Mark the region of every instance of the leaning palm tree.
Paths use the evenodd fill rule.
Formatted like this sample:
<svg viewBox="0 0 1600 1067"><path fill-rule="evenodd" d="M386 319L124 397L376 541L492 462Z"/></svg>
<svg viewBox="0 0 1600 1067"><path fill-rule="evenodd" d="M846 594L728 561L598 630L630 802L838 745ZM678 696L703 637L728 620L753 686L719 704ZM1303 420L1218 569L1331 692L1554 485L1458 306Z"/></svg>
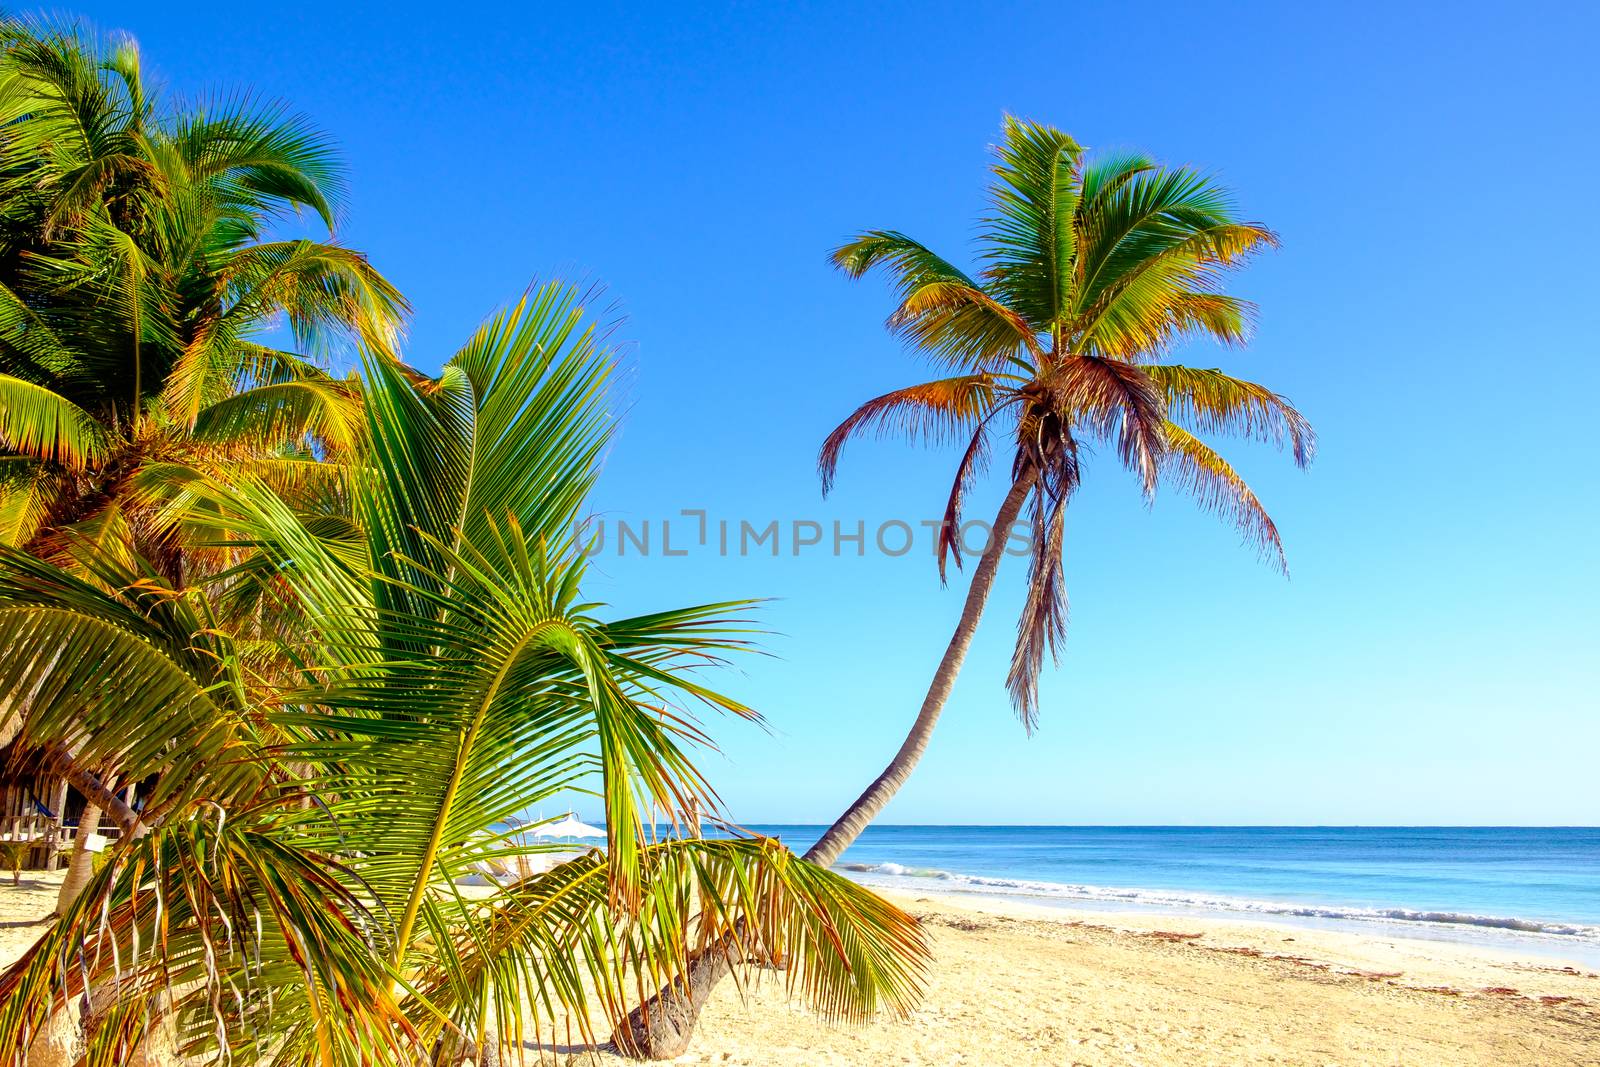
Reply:
<svg viewBox="0 0 1600 1067"><path fill-rule="evenodd" d="M143 79L138 50L129 41L99 42L77 27L26 23L0 19L0 541L49 556L83 540L140 551L177 581L181 555L164 530L151 527L139 504L157 489L142 474L149 465L169 462L246 464L286 485L322 476L319 461L348 454L360 429L354 384L329 374L314 357L351 338L387 352L405 307L403 299L359 254L332 242L266 239L269 231L309 212L332 232L342 182L329 145L300 119L242 98L207 106L169 106ZM284 351L268 343L278 325L287 325L303 352Z"/></svg>
<svg viewBox="0 0 1600 1067"><path fill-rule="evenodd" d="M1007 117L979 256L984 268L974 278L902 233L874 230L833 252L833 263L853 278L882 267L895 279L900 301L888 324L949 375L895 391L861 406L826 439L818 462L825 492L831 488L842 447L860 433L894 431L915 439L965 444L939 535L939 568L961 563L962 501L998 441L1010 443L1012 479L972 578L960 620L906 741L885 770L804 855L824 867L833 864L904 783L925 750L977 628L1010 532L1024 513L1031 538L1029 586L1007 684L1018 712L1030 731L1036 720L1038 679L1045 651L1055 652L1064 634L1066 607L1061 556L1064 509L1079 480L1080 440L1109 441L1149 495L1165 479L1236 522L1248 540L1282 566L1282 545L1270 517L1239 474L1196 434L1237 432L1290 445L1297 463L1307 463L1315 446L1311 428L1289 403L1266 388L1212 371L1156 362L1176 343L1198 334L1234 344L1245 340L1252 308L1219 290L1222 274L1275 238L1261 226L1238 221L1223 190L1187 168L1162 168L1139 154L1087 162L1080 147L1061 131ZM696 994L678 1024L650 1052L667 1057L681 1051L716 978L714 958L695 977Z"/></svg>
<svg viewBox="0 0 1600 1067"><path fill-rule="evenodd" d="M944 512L938 549L941 579L949 559L961 566L962 501L995 448L1004 450L1010 482L972 577L961 615L905 742L885 769L806 854L817 863L832 864L889 801L919 762L956 680L994 583L1007 536L1021 519L1032 536L1028 588L1007 681L1014 708L1030 732L1037 720L1037 685L1045 653L1056 656L1064 635L1067 608L1062 557L1064 510L1079 482L1083 442L1107 443L1149 497L1168 483L1237 524L1245 539L1281 568L1285 561L1278 531L1256 494L1201 434L1236 434L1288 445L1297 464L1306 465L1315 449L1312 428L1287 400L1267 388L1211 370L1161 362L1174 345L1199 336L1234 345L1246 340L1254 308L1220 290L1224 274L1276 240L1269 230L1239 219L1225 190L1189 167L1164 167L1137 153L1090 159L1060 130L1007 117L995 165L990 208L979 239L980 271L970 275L900 232L869 231L833 252L833 264L853 279L880 267L892 277L899 300L888 327L948 374L864 403L825 440L818 461L825 494L832 487L842 447L864 431L895 432L924 441L959 440L964 446Z"/></svg>
<svg viewBox="0 0 1600 1067"><path fill-rule="evenodd" d="M19 1063L40 1040L76 1041L87 1062L123 1062L139 1047L278 1065L448 1062L520 1054L526 1039L597 1038L606 1023L620 1048L633 1050L639 989L681 985L695 960L782 965L789 987L837 1018L907 1008L918 991L924 948L914 920L864 889L755 835L709 840L656 835L650 811L676 819L716 798L694 763L705 711L755 717L700 676L747 640L742 604L717 604L613 620L582 597L581 507L610 434L604 391L611 360L570 289L549 285L486 326L429 381L378 357L367 364L366 453L347 471L357 505L347 518L302 511L250 472L177 470L187 535L239 555L236 568L180 588L151 568L96 554L84 579L20 552L0 550L0 693L32 693L21 737L34 746L72 745L128 778L161 772L141 812L115 811L127 831L82 897L0 979L0 1063ZM512 885L465 890L466 877L540 847L507 837L508 819L569 790L590 791L604 804L607 844ZM299 669L292 678L256 672L249 640L224 621L263 584L294 605L294 623L275 638Z"/></svg>

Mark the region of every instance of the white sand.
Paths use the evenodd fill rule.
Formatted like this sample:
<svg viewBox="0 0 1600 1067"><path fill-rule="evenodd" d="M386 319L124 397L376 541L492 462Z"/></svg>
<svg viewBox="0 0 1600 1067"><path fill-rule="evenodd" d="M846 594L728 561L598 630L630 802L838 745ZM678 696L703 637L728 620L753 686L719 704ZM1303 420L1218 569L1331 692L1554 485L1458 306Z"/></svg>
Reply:
<svg viewBox="0 0 1600 1067"><path fill-rule="evenodd" d="M1600 1063L1600 976L1560 961L1444 942L1310 930L1275 923L1078 912L1018 902L925 897L899 900L928 924L936 955L926 1002L909 1022L880 1021L862 1028L829 1028L783 1002L780 989L770 982L744 999L724 986L706 1012L698 1041L681 1063L752 1067L873 1067L881 1065L1052 1065L1331 1065L1548 1067ZM600 1056L607 1067L627 1061ZM561 1062L595 1062L586 1055Z"/></svg>
<svg viewBox="0 0 1600 1067"><path fill-rule="evenodd" d="M1469 945L1298 928L1274 923L1074 912L1016 902L922 897L900 901L926 921L936 954L925 1004L908 1021L882 1020L857 1028L828 1027L784 999L776 981L759 983L742 1000L732 983L725 983L708 1007L696 1045L679 1063L751 1067L867 1067L898 1065L1224 1065L1539 1065L1600 1064L1600 976L1559 961ZM52 907L59 876L31 876L20 891L0 885L0 962L8 961L39 934L35 921ZM568 1048L554 1052L561 1064L621 1064L615 1056Z"/></svg>

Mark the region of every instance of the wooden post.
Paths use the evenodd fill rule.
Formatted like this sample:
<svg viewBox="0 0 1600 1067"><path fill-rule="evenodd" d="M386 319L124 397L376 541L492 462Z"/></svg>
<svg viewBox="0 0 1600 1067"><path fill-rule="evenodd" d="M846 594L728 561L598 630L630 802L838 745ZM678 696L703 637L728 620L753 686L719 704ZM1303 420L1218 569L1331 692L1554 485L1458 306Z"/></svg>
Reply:
<svg viewBox="0 0 1600 1067"><path fill-rule="evenodd" d="M65 819L69 785L64 777L57 784L53 798L54 819L49 832L49 837L45 860L45 871L55 871L59 868L62 842L65 832Z"/></svg>

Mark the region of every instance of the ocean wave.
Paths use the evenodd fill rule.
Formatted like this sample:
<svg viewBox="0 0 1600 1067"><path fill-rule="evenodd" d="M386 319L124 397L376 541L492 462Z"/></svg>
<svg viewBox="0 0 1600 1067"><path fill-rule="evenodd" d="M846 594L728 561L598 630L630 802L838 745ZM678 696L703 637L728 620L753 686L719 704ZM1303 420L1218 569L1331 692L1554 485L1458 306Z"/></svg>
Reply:
<svg viewBox="0 0 1600 1067"><path fill-rule="evenodd" d="M1114 903L1294 917L1451 925L1576 938L1600 943L1600 927L1511 917L1394 907L1380 908L1309 904L1202 895L1180 891L1094 886L969 875L938 869L909 867L892 862L875 864L851 863L838 865L840 869L862 877L861 881L882 880L887 888L907 882L936 882L939 891Z"/></svg>

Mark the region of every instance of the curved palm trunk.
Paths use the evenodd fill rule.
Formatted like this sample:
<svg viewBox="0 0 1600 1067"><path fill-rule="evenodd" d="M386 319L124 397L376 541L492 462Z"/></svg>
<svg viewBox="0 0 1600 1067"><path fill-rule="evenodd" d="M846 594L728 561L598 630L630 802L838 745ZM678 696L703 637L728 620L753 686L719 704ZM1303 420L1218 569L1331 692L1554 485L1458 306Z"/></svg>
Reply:
<svg viewBox="0 0 1600 1067"><path fill-rule="evenodd" d="M805 854L806 860L830 867L883 809L909 777L928 746L936 724L951 693L984 610L995 579L1006 538L1034 484L1034 475L1026 474L1014 482L998 512L989 541L973 575L958 624L935 673L918 714L904 742L885 769Z"/></svg>
<svg viewBox="0 0 1600 1067"><path fill-rule="evenodd" d="M78 824L74 847L63 882L58 893L57 914L63 914L82 891L93 872L93 854L87 847L89 837L97 832L103 814L109 814L122 833L128 835L140 835L147 829L132 808L119 797L115 791L116 777L112 776L103 781L78 763L67 745L57 743L48 751L66 781L86 797L86 804Z"/></svg>
<svg viewBox="0 0 1600 1067"><path fill-rule="evenodd" d="M66 745L58 743L48 747L47 752L67 782L84 795L90 806L110 814L121 832L128 834L142 834L146 828L137 813L119 797L115 788L116 776L112 775L103 781L80 764Z"/></svg>
<svg viewBox="0 0 1600 1067"><path fill-rule="evenodd" d="M74 847L63 882L59 888L56 915L64 915L86 886L93 873L93 853L88 847L88 838L97 833L102 815L102 809L89 802L84 808L79 820Z"/></svg>
<svg viewBox="0 0 1600 1067"><path fill-rule="evenodd" d="M687 1050L700 1014L715 988L732 970L730 955L735 941L731 935L692 960L682 981L667 986L656 995L635 1008L613 1034L612 1045L622 1055L643 1059L672 1059L684 1054Z"/></svg>
<svg viewBox="0 0 1600 1067"><path fill-rule="evenodd" d="M912 728L888 766L805 854L804 860L830 866L883 809L908 778L925 751L966 656L990 594L1008 534L1036 480L1028 472L1014 482L999 508L989 541L975 569L958 624L935 673ZM626 1055L650 1059L671 1059L686 1052L700 1013L716 985L732 969L725 951L711 950L692 961L684 983L667 987L632 1012L614 1044Z"/></svg>

